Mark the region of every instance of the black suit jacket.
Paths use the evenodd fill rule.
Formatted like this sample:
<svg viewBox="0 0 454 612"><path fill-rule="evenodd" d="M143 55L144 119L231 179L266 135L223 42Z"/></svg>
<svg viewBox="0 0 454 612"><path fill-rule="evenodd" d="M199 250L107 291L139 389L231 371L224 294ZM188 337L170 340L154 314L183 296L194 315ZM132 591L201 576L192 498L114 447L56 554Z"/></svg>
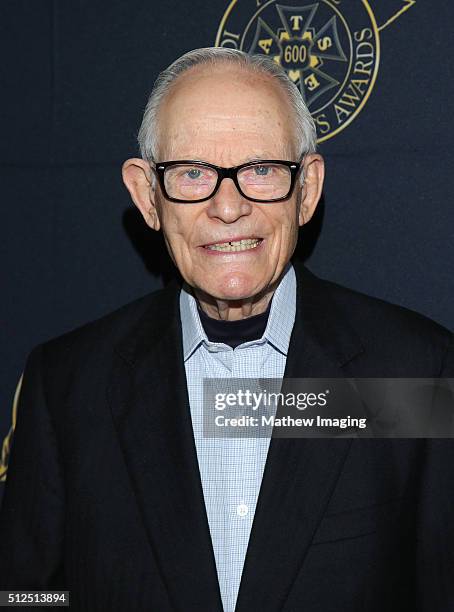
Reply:
<svg viewBox="0 0 454 612"><path fill-rule="evenodd" d="M171 612L220 612L222 607L193 438L183 360L177 286L170 287L141 299L97 321L34 349L27 363L1 517L0 538L0 582L3 589L67 588L72 592L72 610L96 612ZM454 444L452 440L310 439L272 439L237 601L237 612L454 611ZM297 312L285 372L285 377L415 377L454 376L452 334L422 316L315 278L307 269L297 266Z"/></svg>

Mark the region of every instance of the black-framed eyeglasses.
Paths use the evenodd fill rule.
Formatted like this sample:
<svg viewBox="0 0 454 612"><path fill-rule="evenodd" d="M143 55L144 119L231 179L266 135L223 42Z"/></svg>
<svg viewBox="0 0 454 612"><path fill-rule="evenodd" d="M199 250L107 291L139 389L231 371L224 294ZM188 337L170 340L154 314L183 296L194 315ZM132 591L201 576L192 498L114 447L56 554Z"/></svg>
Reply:
<svg viewBox="0 0 454 612"><path fill-rule="evenodd" d="M293 191L296 179L301 167L300 163L280 160L262 160L245 163L238 166L227 168L203 162L192 160L180 160L156 163L155 169L162 191L168 200L179 203L196 203L205 201L213 197L218 190L223 179L228 178L232 179L238 190L243 197L254 202L278 202L288 199Z"/></svg>

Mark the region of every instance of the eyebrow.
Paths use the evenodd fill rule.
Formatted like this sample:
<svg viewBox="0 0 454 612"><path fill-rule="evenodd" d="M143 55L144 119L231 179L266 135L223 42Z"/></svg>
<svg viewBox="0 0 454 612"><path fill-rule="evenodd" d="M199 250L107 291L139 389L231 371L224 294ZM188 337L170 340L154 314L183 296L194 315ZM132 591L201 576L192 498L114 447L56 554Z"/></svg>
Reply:
<svg viewBox="0 0 454 612"><path fill-rule="evenodd" d="M264 160L281 159L285 159L288 157L284 154L272 154L266 151L259 155L252 155L245 158L244 157L242 163L240 164L254 162L259 162Z"/></svg>

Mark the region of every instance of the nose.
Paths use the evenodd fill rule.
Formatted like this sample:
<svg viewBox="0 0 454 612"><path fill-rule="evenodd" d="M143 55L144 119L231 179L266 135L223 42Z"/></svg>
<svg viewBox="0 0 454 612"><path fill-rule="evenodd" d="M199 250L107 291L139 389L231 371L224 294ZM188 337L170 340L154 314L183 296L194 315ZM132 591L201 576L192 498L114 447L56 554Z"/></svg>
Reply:
<svg viewBox="0 0 454 612"><path fill-rule="evenodd" d="M243 198L237 189L232 179L228 178L224 178L221 183L218 190L215 195L211 198L207 213L210 218L219 219L225 223L232 224L240 218L251 214L253 203Z"/></svg>

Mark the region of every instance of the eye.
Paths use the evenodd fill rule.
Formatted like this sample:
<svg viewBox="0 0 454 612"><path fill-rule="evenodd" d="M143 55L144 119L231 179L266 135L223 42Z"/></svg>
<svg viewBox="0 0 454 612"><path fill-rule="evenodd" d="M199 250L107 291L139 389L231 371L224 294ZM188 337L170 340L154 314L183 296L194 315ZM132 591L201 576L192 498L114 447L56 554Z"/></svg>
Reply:
<svg viewBox="0 0 454 612"><path fill-rule="evenodd" d="M186 175L191 179L197 179L201 177L202 175L201 169L193 168L188 171L187 171Z"/></svg>
<svg viewBox="0 0 454 612"><path fill-rule="evenodd" d="M255 166L254 171L255 169L255 174L259 176L267 176L270 172L271 169L267 166L263 166L257 165L259 166Z"/></svg>

